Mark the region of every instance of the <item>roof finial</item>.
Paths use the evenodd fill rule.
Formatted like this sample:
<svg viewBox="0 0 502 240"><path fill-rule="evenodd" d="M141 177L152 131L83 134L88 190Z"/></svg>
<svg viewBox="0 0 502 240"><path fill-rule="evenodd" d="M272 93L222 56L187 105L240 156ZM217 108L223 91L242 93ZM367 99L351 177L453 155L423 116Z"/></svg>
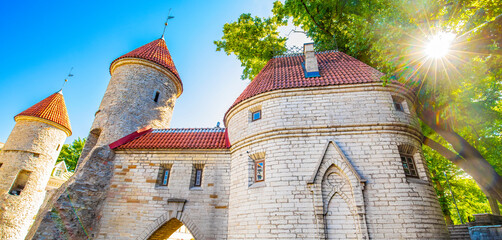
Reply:
<svg viewBox="0 0 502 240"><path fill-rule="evenodd" d="M164 36L166 29L167 28L169 19L173 19L175 17L170 15L171 9L169 9L168 15L166 20L162 36L161 37L163 40L164 38Z"/></svg>
<svg viewBox="0 0 502 240"><path fill-rule="evenodd" d="M69 78L75 76L71 73L73 69L73 68L72 66L67 76L64 80L64 82L62 86L60 91L58 92L62 93L62 91L65 85L68 81Z"/></svg>

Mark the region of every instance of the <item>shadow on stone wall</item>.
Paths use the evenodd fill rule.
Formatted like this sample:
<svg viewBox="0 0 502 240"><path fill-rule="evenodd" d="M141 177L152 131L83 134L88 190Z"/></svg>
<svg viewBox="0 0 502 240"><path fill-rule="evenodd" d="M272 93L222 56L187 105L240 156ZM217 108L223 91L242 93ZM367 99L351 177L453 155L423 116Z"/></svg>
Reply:
<svg viewBox="0 0 502 240"><path fill-rule="evenodd" d="M109 189L114 167L114 152L107 146L102 146L94 149L88 158L83 160L82 165L72 177L56 191L53 196L44 202L38 213L35 221L26 238L27 239L93 239L99 231L101 215L100 214Z"/></svg>

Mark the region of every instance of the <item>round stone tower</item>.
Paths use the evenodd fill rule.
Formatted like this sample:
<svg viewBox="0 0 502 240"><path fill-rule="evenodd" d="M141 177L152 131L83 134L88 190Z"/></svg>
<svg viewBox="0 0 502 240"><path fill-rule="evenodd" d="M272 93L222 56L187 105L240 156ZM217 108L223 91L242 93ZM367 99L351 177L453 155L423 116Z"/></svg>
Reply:
<svg viewBox="0 0 502 240"><path fill-rule="evenodd" d="M399 83L390 83L383 87L380 78L383 74L363 63L341 52L331 51L316 53L306 48L304 56L298 54L275 57L271 59L235 102L224 117L232 147L228 227L228 239L449 239L437 198L432 185L421 149L421 137L420 126L413 108L415 101L415 95Z"/></svg>
<svg viewBox="0 0 502 240"><path fill-rule="evenodd" d="M71 128L62 92L58 91L14 117L16 124L9 136L0 154L0 239L24 239L30 226L42 203L46 193L45 189L51 173L62 146L67 137L71 135Z"/></svg>
<svg viewBox="0 0 502 240"><path fill-rule="evenodd" d="M164 39L161 38L140 47L118 58L111 63L110 70L111 78L99 108L95 115L95 119L81 157L83 159L93 147L109 144L137 130L147 126L155 128L165 128L169 126L176 99L180 96L183 90L182 84Z"/></svg>

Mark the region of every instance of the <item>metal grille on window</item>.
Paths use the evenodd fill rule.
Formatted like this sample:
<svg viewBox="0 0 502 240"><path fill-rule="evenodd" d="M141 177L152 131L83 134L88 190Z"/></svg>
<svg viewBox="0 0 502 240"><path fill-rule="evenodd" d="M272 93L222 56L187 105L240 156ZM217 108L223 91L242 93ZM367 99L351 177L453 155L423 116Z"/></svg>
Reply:
<svg viewBox="0 0 502 240"><path fill-rule="evenodd" d="M166 186L167 186L169 181L170 169L164 169L164 171L161 185Z"/></svg>
<svg viewBox="0 0 502 240"><path fill-rule="evenodd" d="M417 177L418 177L418 175L414 161L412 157L411 156L401 155L401 159L404 171L406 176Z"/></svg>
<svg viewBox="0 0 502 240"><path fill-rule="evenodd" d="M264 160L260 160L262 161L256 161L255 170L255 181L258 182L264 181L265 177L265 165Z"/></svg>
<svg viewBox="0 0 502 240"><path fill-rule="evenodd" d="M194 185L195 187L199 187L201 186L202 174L202 169L196 169L196 173Z"/></svg>

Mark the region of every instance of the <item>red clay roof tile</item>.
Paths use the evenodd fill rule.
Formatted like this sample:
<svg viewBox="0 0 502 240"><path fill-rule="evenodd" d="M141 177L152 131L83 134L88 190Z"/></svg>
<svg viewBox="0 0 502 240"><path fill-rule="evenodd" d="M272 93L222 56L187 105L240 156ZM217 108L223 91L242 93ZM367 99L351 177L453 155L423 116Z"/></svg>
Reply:
<svg viewBox="0 0 502 240"><path fill-rule="evenodd" d="M282 89L312 87L376 82L381 82L382 73L360 61L344 53L335 51L318 52L316 55L318 62L320 77L314 77L306 78L302 64L304 60L303 54L299 54L280 56L271 59L231 106L229 110L239 103L247 99L262 93Z"/></svg>
<svg viewBox="0 0 502 240"><path fill-rule="evenodd" d="M225 149L229 148L225 128L184 128L180 129L155 129L141 136L116 148L118 149Z"/></svg>
<svg viewBox="0 0 502 240"><path fill-rule="evenodd" d="M71 136L71 127L67 110L65 103L64 98L61 91L60 91L53 94L46 98L24 111L15 116L14 119L15 119L21 116L28 116L40 118L56 123L64 127L68 130Z"/></svg>
<svg viewBox="0 0 502 240"><path fill-rule="evenodd" d="M176 76L180 80L178 72L175 66L165 42L162 38L153 41L134 50L116 59L111 63L110 67L117 61L124 58L139 58L151 61L160 65L166 68Z"/></svg>

